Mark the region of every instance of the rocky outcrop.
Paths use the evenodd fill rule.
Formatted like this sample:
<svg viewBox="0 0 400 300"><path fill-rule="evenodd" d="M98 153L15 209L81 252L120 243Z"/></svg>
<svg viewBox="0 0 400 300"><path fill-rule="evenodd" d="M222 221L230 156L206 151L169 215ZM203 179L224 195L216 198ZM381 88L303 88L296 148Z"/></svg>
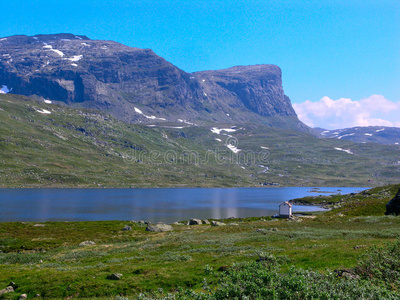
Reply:
<svg viewBox="0 0 400 300"><path fill-rule="evenodd" d="M152 50L129 47L112 41L91 40L85 36L78 36L71 34L59 34L55 35L15 36L0 39L0 88L3 84L12 93L27 95L36 95L45 99L62 102L71 105L99 109L105 109L121 120L129 122L151 122L180 121L229 123L236 122L275 124L279 126L309 130L306 126L298 120L288 97L283 93L281 71L279 67L272 65L240 66L223 70L186 73L156 54Z"/></svg>
<svg viewBox="0 0 400 300"><path fill-rule="evenodd" d="M284 95L282 87L282 77L281 70L278 66L272 65L257 65L253 66L239 66L223 70L199 72L193 73L207 92L207 97L215 100L221 98L226 99L223 104L233 107L240 108L245 108L262 116L272 117L277 116L294 116L295 112L288 97Z"/></svg>
<svg viewBox="0 0 400 300"><path fill-rule="evenodd" d="M166 224L162 223L157 223L159 224L148 224L147 228L146 226L146 231L155 232L164 232L173 231L173 229L171 225Z"/></svg>
<svg viewBox="0 0 400 300"><path fill-rule="evenodd" d="M386 210L385 215L399 215L400 213L400 188L395 197L386 204Z"/></svg>
<svg viewBox="0 0 400 300"><path fill-rule="evenodd" d="M108 275L106 278L109 280L119 280L121 279L123 275L119 273L113 273L115 274Z"/></svg>
<svg viewBox="0 0 400 300"><path fill-rule="evenodd" d="M86 240L88 241L84 241L79 244L79 246L89 246L96 245L96 243L92 241Z"/></svg>
<svg viewBox="0 0 400 300"><path fill-rule="evenodd" d="M211 221L211 226L225 226L226 224L222 222L218 221Z"/></svg>
<svg viewBox="0 0 400 300"><path fill-rule="evenodd" d="M0 296L6 294L6 293L10 293L14 292L14 288L12 286L8 286L7 288L0 290Z"/></svg>
<svg viewBox="0 0 400 300"><path fill-rule="evenodd" d="M190 218L189 225L200 225L202 224L202 220L194 218L192 218L191 220Z"/></svg>

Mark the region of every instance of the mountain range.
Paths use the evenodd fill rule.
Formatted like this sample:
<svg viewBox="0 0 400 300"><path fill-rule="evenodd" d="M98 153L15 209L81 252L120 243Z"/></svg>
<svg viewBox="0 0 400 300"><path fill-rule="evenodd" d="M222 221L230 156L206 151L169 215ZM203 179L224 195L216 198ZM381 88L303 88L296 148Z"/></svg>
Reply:
<svg viewBox="0 0 400 300"><path fill-rule="evenodd" d="M322 138L328 138L348 140L360 143L376 143L390 145L399 145L400 141L400 128L395 127L375 126L367 126L365 127L357 127L340 129L332 130L328 130L320 128L314 128L313 130Z"/></svg>
<svg viewBox="0 0 400 300"><path fill-rule="evenodd" d="M187 73L155 54L152 50L133 48L115 42L91 40L85 36L69 34L13 36L0 39L0 187L104 187L239 186L370 186L398 182L400 178L399 143L399 129L379 127L343 129L335 131L309 128L299 120L282 88L282 73L277 65L238 66L222 70Z"/></svg>
<svg viewBox="0 0 400 300"><path fill-rule="evenodd" d="M108 112L118 119L132 123L177 122L181 121L202 123L229 123L233 121L241 123L273 124L280 127L309 131L308 127L298 120L296 114L282 88L282 73L278 66L270 65L240 66L222 70L187 73L162 58L149 49L132 48L113 41L92 40L87 37L70 34L52 34L54 35L13 36L0 39L0 83L13 93L30 96L34 95L45 100L57 101L76 107L98 109Z"/></svg>

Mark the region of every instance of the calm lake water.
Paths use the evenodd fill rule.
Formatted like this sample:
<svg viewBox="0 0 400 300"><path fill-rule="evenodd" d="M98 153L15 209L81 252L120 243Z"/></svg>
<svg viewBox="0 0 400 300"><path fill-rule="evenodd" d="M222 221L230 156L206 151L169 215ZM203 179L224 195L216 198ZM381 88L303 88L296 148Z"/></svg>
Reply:
<svg viewBox="0 0 400 300"><path fill-rule="evenodd" d="M172 222L196 218L205 219L209 218L248 217L270 216L277 213L279 204L284 201L305 196L334 193L348 193L357 192L367 189L361 187L357 188L337 187L324 188L296 187L285 187L283 188L173 188L161 189L0 189L0 222L17 221L34 221L38 222L51 221L115 220L144 220L154 222ZM299 211L322 210L313 206L293 206L293 212Z"/></svg>

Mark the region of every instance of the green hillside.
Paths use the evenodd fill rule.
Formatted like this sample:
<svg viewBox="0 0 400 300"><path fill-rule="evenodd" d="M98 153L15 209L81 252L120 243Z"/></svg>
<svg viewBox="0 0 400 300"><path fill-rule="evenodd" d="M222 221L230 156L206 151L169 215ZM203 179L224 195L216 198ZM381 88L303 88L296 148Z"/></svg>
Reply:
<svg viewBox="0 0 400 300"><path fill-rule="evenodd" d="M177 187L194 186L209 187L290 185L297 186L371 186L400 182L399 146L389 146L374 144L358 144L348 141L328 139L319 139L306 133L250 124L233 124L198 126L185 123L155 123L151 125L128 124L117 120L104 113L94 111L74 109L26 97L8 94L0 96L0 187ZM233 145L232 150L227 147L227 141ZM227 131L211 130L216 129L232 129ZM235 147L241 151L234 153Z"/></svg>

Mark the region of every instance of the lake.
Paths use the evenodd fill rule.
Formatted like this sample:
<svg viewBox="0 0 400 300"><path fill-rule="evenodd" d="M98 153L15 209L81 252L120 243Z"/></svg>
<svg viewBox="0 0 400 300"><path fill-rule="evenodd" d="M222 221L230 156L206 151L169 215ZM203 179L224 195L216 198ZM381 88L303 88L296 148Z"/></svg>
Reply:
<svg viewBox="0 0 400 300"><path fill-rule="evenodd" d="M171 188L149 189L0 189L0 222L17 221L33 221L37 222L52 221L83 221L106 220L142 220L154 222L172 222L197 218L204 219L213 218L218 219L232 217L251 217L270 216L277 213L279 204L284 201L305 196L310 196L357 192L367 189L362 187L351 188L345 187L316 188L304 187L284 187L282 188ZM298 206L293 206L293 212L323 210L314 206Z"/></svg>

